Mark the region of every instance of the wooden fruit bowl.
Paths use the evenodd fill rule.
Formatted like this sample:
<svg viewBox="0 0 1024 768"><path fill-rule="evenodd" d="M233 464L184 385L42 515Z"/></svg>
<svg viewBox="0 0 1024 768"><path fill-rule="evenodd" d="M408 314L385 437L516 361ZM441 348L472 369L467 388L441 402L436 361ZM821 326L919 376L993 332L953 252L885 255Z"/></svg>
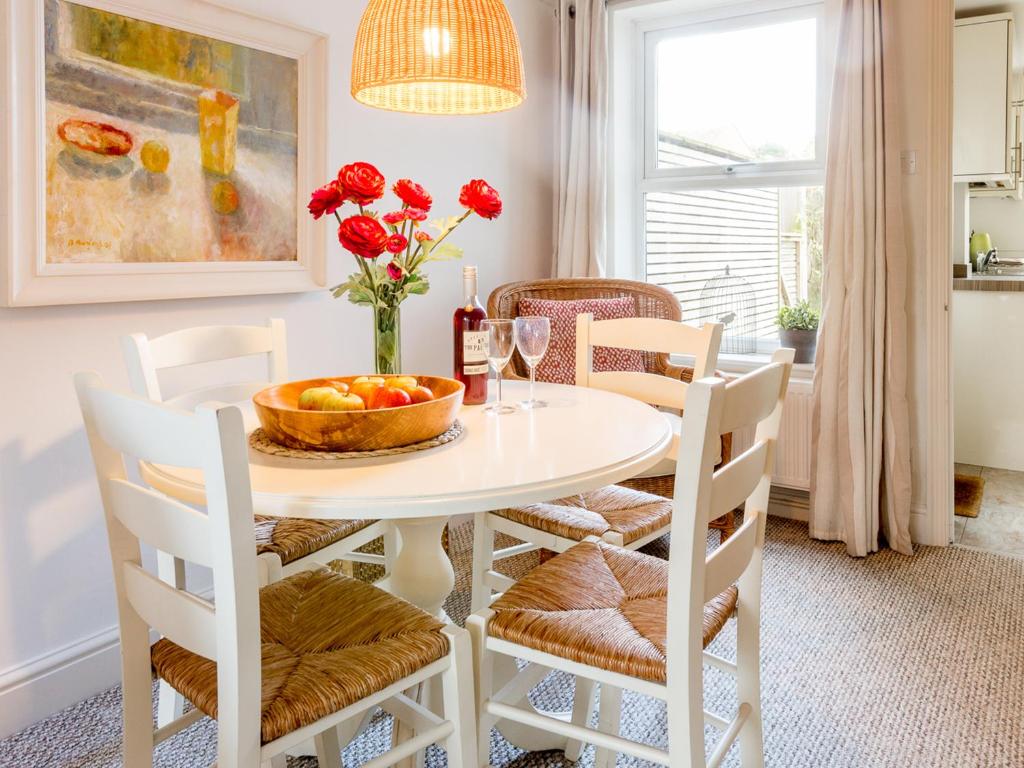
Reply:
<svg viewBox="0 0 1024 768"><path fill-rule="evenodd" d="M274 442L296 449L334 451L364 451L394 448L428 440L444 433L455 421L463 400L464 384L454 379L417 375L419 383L433 390L436 400L399 407L359 411L320 411L300 410L297 406L299 395L308 388L330 385L332 381L352 382L357 376L343 376L291 382L270 387L257 393L253 400L259 420L267 436Z"/></svg>

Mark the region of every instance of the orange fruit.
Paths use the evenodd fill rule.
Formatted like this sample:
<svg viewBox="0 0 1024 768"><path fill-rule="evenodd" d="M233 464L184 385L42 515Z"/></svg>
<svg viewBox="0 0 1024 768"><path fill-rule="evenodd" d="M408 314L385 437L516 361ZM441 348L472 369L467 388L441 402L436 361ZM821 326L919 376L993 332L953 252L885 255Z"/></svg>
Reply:
<svg viewBox="0 0 1024 768"><path fill-rule="evenodd" d="M214 210L218 213L224 215L229 215L234 213L237 209L239 205L239 195L237 189L233 183L227 180L216 183L211 192L211 203Z"/></svg>
<svg viewBox="0 0 1024 768"><path fill-rule="evenodd" d="M167 146L163 142L155 140L151 140L144 143L141 150L141 162L144 168L152 173L163 173L168 169L170 158L170 152Z"/></svg>

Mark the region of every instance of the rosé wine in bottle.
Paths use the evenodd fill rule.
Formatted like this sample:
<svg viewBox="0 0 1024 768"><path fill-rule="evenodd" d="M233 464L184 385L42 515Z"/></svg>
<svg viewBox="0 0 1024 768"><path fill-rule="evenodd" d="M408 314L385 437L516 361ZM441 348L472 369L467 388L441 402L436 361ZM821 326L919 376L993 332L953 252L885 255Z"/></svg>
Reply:
<svg viewBox="0 0 1024 768"><path fill-rule="evenodd" d="M484 404L487 398L488 363L487 358L488 344L487 331L480 331L480 322L488 316L477 296L477 267L467 265L463 270L464 292L464 303L455 311L453 319L454 335L454 377L465 385L464 403L468 405Z"/></svg>

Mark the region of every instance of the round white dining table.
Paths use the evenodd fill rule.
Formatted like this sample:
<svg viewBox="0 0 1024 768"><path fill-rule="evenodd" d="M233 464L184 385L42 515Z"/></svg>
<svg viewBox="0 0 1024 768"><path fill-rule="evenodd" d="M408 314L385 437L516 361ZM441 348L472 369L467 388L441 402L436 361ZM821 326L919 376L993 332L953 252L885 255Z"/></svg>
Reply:
<svg viewBox="0 0 1024 768"><path fill-rule="evenodd" d="M451 515L480 512L552 500L624 480L656 464L668 450L672 435L668 420L654 408L628 397L595 389L538 382L535 394L549 406L501 415L486 413L483 406L463 406L458 417L465 429L457 440L436 448L388 457L328 460L285 458L249 449L254 508L257 514L320 519L392 519L401 539L387 589L437 616L454 585L454 571L442 544L442 531ZM199 470L143 464L142 475L152 487L188 503L204 504L204 488ZM515 381L503 384L505 400L512 403L527 398L528 384ZM252 403L240 403L248 431L258 426Z"/></svg>

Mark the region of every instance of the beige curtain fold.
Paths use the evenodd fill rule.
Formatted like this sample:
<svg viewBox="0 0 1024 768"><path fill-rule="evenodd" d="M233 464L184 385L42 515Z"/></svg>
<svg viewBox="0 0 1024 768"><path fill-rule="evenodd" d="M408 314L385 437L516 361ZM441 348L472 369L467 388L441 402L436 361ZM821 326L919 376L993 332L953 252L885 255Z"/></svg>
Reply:
<svg viewBox="0 0 1024 768"><path fill-rule="evenodd" d="M891 549L912 555L910 532L911 484L909 412L906 393L908 356L906 311L908 268L901 199L900 163L894 104L895 87L886 66L886 54L896 44L891 29L895 0L842 0L837 61L830 114L827 162L822 320L815 368L810 533L814 538L844 541L851 556L864 556L880 548L880 532Z"/></svg>
<svg viewBox="0 0 1024 768"><path fill-rule="evenodd" d="M556 226L552 273L556 277L600 277L605 273L607 184L606 177L608 118L608 33L605 0L559 0L558 13L560 37L560 50L558 178L556 192Z"/></svg>

